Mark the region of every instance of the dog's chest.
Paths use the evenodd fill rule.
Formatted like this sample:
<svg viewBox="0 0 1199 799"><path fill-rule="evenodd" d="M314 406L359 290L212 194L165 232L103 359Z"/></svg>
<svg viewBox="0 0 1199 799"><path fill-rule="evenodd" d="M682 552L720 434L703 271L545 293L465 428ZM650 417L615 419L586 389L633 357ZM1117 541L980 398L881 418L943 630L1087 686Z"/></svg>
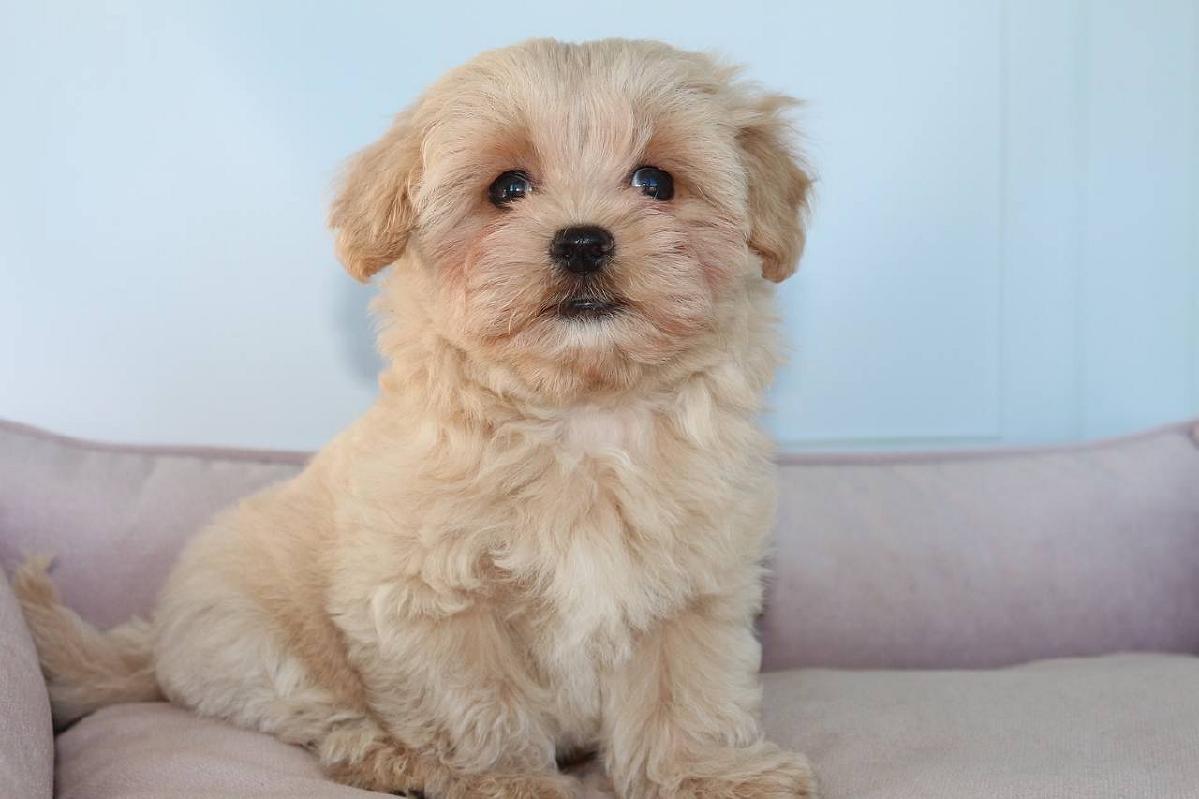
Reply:
<svg viewBox="0 0 1199 799"><path fill-rule="evenodd" d="M645 459L648 450L654 443L654 420L651 412L642 408L624 408L618 409L583 407L574 409L563 415L559 423L560 445L565 455L579 457L599 457L619 455L635 459Z"/></svg>
<svg viewBox="0 0 1199 799"><path fill-rule="evenodd" d="M582 409L563 418L545 469L523 490L518 520L511 531L507 551L496 564L529 587L521 599L537 608L539 647L550 663L576 673L585 670L581 661L615 663L628 654L634 635L683 603L689 592L690 551L678 536L688 453L677 446L669 449L651 413L634 409L612 410ZM685 462L667 463L667 451Z"/></svg>
<svg viewBox="0 0 1199 799"><path fill-rule="evenodd" d="M425 465L413 505L422 511L407 518L419 523L412 540L422 540L421 573L444 579L447 564L467 566L460 593L475 593L510 624L515 651L527 653L532 677L549 691L560 731L585 738L599 721L602 677L630 657L640 636L684 607L698 592L711 590L712 575L727 569L729 531L741 528L737 514L743 514L744 461L687 434L685 426L659 408L587 409L574 410L557 419L528 421L484 438L461 439L454 450L444 449Z"/></svg>
<svg viewBox="0 0 1199 799"><path fill-rule="evenodd" d="M547 690L547 708L559 732L559 745L585 747L593 746L603 715L602 700L604 675L630 657L639 631L650 627L656 618L669 612L664 596L669 592L621 542L622 529L601 523L579 525L555 553L543 552L533 569L543 576L515 601L526 609L514 628L540 682Z"/></svg>

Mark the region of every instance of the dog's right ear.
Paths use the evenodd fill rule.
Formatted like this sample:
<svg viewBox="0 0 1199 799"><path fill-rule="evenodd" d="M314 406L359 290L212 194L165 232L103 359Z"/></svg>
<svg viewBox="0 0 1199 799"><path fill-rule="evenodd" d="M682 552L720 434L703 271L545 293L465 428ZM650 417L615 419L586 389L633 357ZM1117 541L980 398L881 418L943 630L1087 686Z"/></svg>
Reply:
<svg viewBox="0 0 1199 799"><path fill-rule="evenodd" d="M381 139L355 155L349 162L330 213L330 225L336 234L336 253L348 272L358 281L367 282L372 275L397 260L404 252L416 216L412 202L421 162L420 139L413 128L411 114L406 112L397 117L391 128Z"/></svg>

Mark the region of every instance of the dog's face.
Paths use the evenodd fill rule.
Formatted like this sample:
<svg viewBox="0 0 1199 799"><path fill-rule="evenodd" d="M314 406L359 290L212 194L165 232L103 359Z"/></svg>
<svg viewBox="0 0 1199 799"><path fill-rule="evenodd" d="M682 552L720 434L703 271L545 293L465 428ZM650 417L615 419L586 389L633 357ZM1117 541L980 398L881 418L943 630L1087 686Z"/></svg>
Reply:
<svg viewBox="0 0 1199 799"><path fill-rule="evenodd" d="M472 354L510 368L534 389L560 394L583 389L627 387L653 368L699 346L713 346L737 301L745 302L747 281L781 280L793 272L804 242L802 225L809 180L787 143L788 128L778 114L787 98L755 94L709 58L649 42L605 41L576 45L540 40L485 54L449 74L397 120L392 130L353 161L332 215L340 256L352 275L363 280L406 255L394 270L416 270L430 320L445 337Z"/></svg>

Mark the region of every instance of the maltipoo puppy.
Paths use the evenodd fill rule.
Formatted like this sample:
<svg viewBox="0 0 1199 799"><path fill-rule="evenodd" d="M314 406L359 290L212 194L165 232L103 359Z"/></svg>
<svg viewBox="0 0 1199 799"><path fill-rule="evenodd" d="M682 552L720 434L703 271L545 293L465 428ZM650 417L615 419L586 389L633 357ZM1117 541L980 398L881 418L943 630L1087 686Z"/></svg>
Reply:
<svg viewBox="0 0 1199 799"><path fill-rule="evenodd" d="M422 791L431 799L564 797L579 788L555 763L569 753L597 751L618 794L627 799L811 796L812 780L804 759L764 741L759 725L759 648L752 625L761 598L761 560L775 505L770 444L755 422L777 358L772 285L793 273L804 242L803 220L810 181L789 140L785 97L761 93L711 58L653 42L610 40L575 45L540 39L482 55L444 77L351 162L330 216L338 253L351 275L364 282L379 272L380 347L388 362L375 406L317 455L297 478L264 491L223 514L189 544L170 577L152 620L98 633L59 603L40 565L27 566L15 581L48 677L60 724L108 703L159 698L310 748L335 780L379 791Z"/></svg>

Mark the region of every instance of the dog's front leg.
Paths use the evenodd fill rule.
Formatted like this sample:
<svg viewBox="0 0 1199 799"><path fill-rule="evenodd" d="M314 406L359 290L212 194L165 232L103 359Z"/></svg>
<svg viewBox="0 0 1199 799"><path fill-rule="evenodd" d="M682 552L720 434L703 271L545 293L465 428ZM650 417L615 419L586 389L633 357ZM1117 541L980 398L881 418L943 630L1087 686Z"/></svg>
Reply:
<svg viewBox="0 0 1199 799"><path fill-rule="evenodd" d="M707 597L639 639L633 656L615 671L605 693L605 764L622 799L789 799L814 796L814 782L805 759L763 740L757 718L761 695L758 678L759 646L752 634L750 603L730 598Z"/></svg>
<svg viewBox="0 0 1199 799"><path fill-rule="evenodd" d="M337 774L344 781L357 783L360 775L385 774L381 782L366 782L374 790L420 790L433 799L563 799L577 793L578 780L557 774L554 743L543 715L547 702L544 689L532 679L508 630L488 607L469 606L452 613L424 613L393 617L379 611L389 603L375 602L341 615L352 661L362 679L370 711L400 748L393 777L374 769L359 770L352 763ZM423 764L414 771L408 764Z"/></svg>

